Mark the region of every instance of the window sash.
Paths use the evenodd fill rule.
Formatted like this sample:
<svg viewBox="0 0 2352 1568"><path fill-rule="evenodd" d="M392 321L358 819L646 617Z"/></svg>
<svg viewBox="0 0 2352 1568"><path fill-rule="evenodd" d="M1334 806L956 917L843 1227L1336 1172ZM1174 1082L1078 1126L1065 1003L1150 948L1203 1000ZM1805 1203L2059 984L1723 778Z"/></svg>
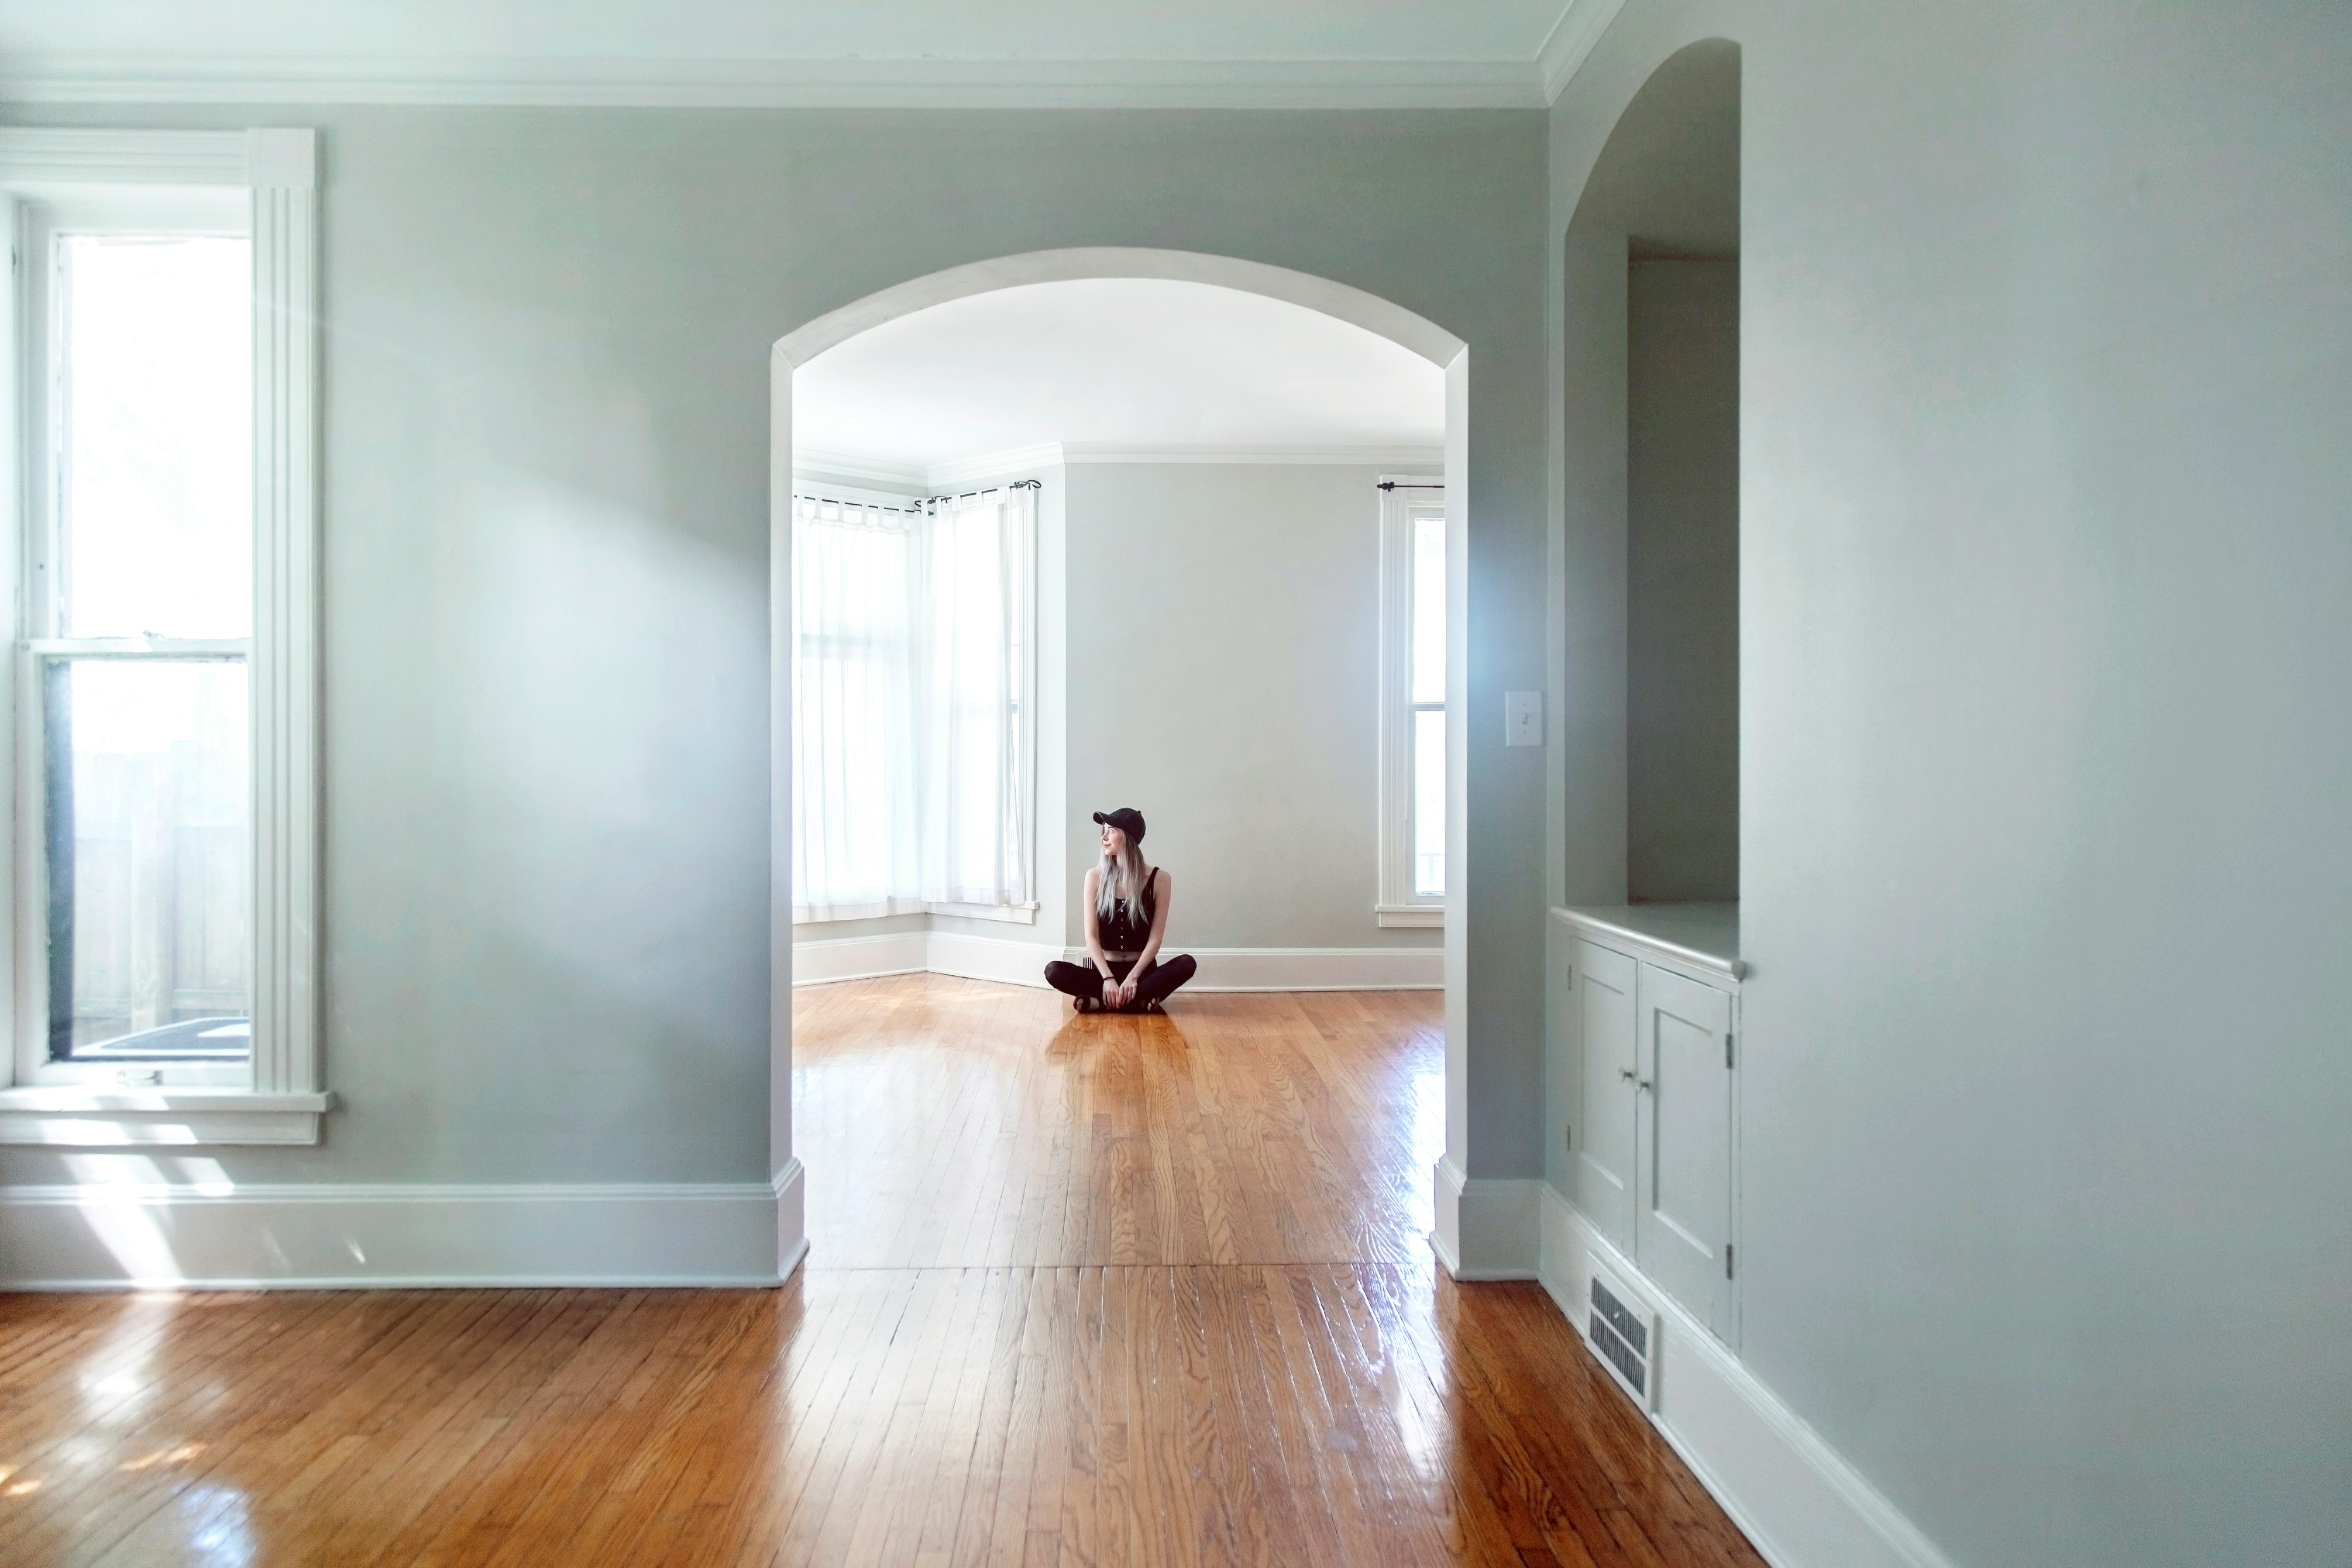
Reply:
<svg viewBox="0 0 2352 1568"><path fill-rule="evenodd" d="M253 1023L244 1055L232 1061L177 1062L61 1058L55 1053L50 868L49 721L43 685L49 667L62 660L174 662L233 659L247 668L248 789L262 757L251 697L252 637L60 637L68 593L63 482L66 300L59 287L62 239L87 235L254 238L249 195L204 187L162 200L107 191L16 204L16 226L26 264L19 268L16 352L27 371L16 446L28 482L18 537L26 590L14 691L17 838L15 858L15 1082L30 1085L91 1084L226 1089L258 1087L255 1050L261 1028ZM261 993L258 908L247 907L247 1016L253 1018ZM249 807L247 881L250 903L263 826ZM267 388L256 374L252 449L257 456ZM257 300L249 338L258 338L266 300Z"/></svg>
<svg viewBox="0 0 2352 1568"><path fill-rule="evenodd" d="M38 833L27 835L20 874L26 904L21 912L27 947L39 946L40 963L26 964L22 976L24 1014L42 1018L45 1032L44 1077L88 1077L200 1085L236 1085L250 1079L250 1025L244 1051L233 1060L193 1062L124 1058L79 1058L58 1053L56 1037L58 975L56 972L54 881L49 852L55 832L51 717L44 689L50 672L59 664L99 662L143 665L248 664L249 644L245 640L190 639L131 647L121 639L39 639L26 646L27 691L20 706L20 746L42 781L37 793L27 795L38 822ZM251 1019L255 978L251 947L251 912L247 910L247 950L242 1016ZM249 895L251 881L251 823L248 814L245 879ZM248 688L247 716L249 729L251 706Z"/></svg>

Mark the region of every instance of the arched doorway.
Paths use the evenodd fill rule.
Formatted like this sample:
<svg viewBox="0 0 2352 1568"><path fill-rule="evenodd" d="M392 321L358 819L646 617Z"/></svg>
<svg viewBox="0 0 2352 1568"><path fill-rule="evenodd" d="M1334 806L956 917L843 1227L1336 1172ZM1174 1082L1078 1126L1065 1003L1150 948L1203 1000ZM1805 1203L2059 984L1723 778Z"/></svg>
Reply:
<svg viewBox="0 0 2352 1568"><path fill-rule="evenodd" d="M1312 310L1388 340L1443 370L1445 381L1445 501L1453 560L1448 586L1449 707L1458 715L1466 684L1466 343L1444 329L1377 296L1324 278L1238 258L1191 252L1119 247L1088 247L1028 253L966 265L906 281L828 312L777 340L772 352L771 491L771 1167L778 1205L778 1272L788 1277L808 1250L802 1173L793 1142L791 745L791 551L794 373L817 355L883 322L970 296L1029 285L1094 279L1165 279L1233 289ZM1466 1032L1460 983L1465 970L1465 877L1448 882L1444 958L1447 1158L1458 1162L1466 1139ZM1449 858L1458 866L1465 839L1465 751L1461 722L1452 723L1447 749Z"/></svg>

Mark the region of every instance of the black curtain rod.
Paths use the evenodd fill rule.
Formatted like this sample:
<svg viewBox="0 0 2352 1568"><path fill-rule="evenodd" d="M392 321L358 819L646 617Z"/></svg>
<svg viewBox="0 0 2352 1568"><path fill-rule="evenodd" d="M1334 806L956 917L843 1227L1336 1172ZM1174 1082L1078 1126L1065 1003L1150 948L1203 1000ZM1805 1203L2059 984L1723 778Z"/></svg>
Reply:
<svg viewBox="0 0 2352 1568"><path fill-rule="evenodd" d="M820 504L829 504L866 510L872 510L909 515L919 515L921 507L892 507L864 500L858 500L811 491L794 490L794 499L804 500ZM919 500L922 498L907 498Z"/></svg>
<svg viewBox="0 0 2352 1568"><path fill-rule="evenodd" d="M1042 489L1042 481L1034 479L1000 486L993 486L953 495L941 495L921 498L930 502L951 500L958 500L971 496L988 493L996 489Z"/></svg>
<svg viewBox="0 0 2352 1568"><path fill-rule="evenodd" d="M1376 489L1384 491L1393 491L1399 489L1431 489L1443 490L1446 487L1442 483L1404 483L1394 481L1382 481L1376 484Z"/></svg>
<svg viewBox="0 0 2352 1568"><path fill-rule="evenodd" d="M988 493L995 489L1027 489L1042 490L1042 481L1034 479L966 492L905 499L916 502L916 506L898 507L795 489L793 493L797 498L822 503L908 515L919 515L924 507L941 501L958 500Z"/></svg>

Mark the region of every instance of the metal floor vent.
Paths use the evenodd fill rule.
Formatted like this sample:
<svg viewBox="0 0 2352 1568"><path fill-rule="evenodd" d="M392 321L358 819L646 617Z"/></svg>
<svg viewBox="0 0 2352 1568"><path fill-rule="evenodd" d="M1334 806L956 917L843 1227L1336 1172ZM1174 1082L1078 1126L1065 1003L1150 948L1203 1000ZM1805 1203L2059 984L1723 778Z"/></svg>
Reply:
<svg viewBox="0 0 2352 1568"><path fill-rule="evenodd" d="M1655 1342L1655 1320L1631 1301L1631 1292L1596 1268L1590 1284L1591 1308L1588 1340L1623 1386L1646 1409L1652 1405L1653 1347Z"/></svg>

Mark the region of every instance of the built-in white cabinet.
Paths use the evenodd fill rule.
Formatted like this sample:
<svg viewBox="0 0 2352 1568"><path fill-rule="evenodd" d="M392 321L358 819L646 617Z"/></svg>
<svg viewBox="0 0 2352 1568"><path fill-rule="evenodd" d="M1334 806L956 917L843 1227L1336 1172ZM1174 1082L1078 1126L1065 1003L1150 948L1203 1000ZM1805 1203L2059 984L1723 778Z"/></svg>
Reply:
<svg viewBox="0 0 2352 1568"><path fill-rule="evenodd" d="M1573 959L1567 974L1570 1005L1576 1011L1584 1046L1580 1074L1584 1113L1565 1131L1575 1170L1574 1200L1607 1239L1630 1256L1634 1250L1638 1102L1638 960L1579 937L1572 943Z"/></svg>
<svg viewBox="0 0 2352 1568"><path fill-rule="evenodd" d="M1575 1087L1564 1108L1572 1201L1601 1236L1693 1317L1727 1342L1735 1338L1738 1200L1738 1023L1739 978L1736 905L1651 905L1603 910L1555 910L1562 1045L1568 1060L1554 1063Z"/></svg>

